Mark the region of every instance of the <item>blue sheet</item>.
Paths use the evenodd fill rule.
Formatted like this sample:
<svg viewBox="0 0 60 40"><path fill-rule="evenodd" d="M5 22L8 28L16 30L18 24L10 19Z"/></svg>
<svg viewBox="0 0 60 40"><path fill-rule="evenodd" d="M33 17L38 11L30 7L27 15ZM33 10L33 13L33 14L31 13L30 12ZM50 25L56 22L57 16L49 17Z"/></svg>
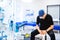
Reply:
<svg viewBox="0 0 60 40"><path fill-rule="evenodd" d="M32 27L36 26L36 22L30 22L30 23L26 21L22 21L24 22L16 22L16 30L19 30L19 28L24 26L25 25L34 26ZM54 25L54 30L60 30L60 25Z"/></svg>

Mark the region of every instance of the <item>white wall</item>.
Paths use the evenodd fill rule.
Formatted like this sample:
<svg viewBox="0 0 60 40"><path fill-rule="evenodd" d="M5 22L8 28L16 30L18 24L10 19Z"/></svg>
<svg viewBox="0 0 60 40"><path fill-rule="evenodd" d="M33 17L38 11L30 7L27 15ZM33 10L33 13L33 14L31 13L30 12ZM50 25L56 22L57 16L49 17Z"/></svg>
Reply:
<svg viewBox="0 0 60 40"><path fill-rule="evenodd" d="M30 3L29 1L29 3L23 2L20 0L16 0L16 6L17 4L16 9L18 10L15 12L19 14L16 14L16 21L23 21L23 18L25 17L23 17L26 9L29 9L34 10L34 14L35 20L37 15L38 15L38 11L41 9L44 9L47 14L47 5L55 5L60 4L60 0L34 0ZM17 16L18 15L20 16Z"/></svg>
<svg viewBox="0 0 60 40"><path fill-rule="evenodd" d="M47 5L55 5L60 4L60 0L33 0L33 1L28 3L24 2L20 1L22 0L5 0L4 3L0 1L0 7L1 5L5 10L5 17L4 22L7 23L10 17L10 16L14 14L14 17L11 18L15 21L13 22L17 22L24 21L22 20L26 17L24 17L25 11L27 9L33 10L34 12L35 22L36 20L36 16L38 15L38 11L41 9L44 9L47 14ZM11 3L10 5L8 4ZM10 2L12 1L12 3ZM2 5L2 4L3 4L4 5Z"/></svg>

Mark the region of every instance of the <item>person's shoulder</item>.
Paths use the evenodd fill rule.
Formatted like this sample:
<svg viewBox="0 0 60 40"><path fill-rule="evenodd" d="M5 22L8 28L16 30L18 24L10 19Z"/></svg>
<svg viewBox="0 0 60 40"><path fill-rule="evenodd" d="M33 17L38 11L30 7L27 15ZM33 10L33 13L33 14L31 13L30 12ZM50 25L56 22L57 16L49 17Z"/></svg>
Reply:
<svg viewBox="0 0 60 40"><path fill-rule="evenodd" d="M48 17L53 17L49 14L47 14Z"/></svg>
<svg viewBox="0 0 60 40"><path fill-rule="evenodd" d="M39 19L39 16L36 17Z"/></svg>
<svg viewBox="0 0 60 40"><path fill-rule="evenodd" d="M36 17L39 18L39 16Z"/></svg>

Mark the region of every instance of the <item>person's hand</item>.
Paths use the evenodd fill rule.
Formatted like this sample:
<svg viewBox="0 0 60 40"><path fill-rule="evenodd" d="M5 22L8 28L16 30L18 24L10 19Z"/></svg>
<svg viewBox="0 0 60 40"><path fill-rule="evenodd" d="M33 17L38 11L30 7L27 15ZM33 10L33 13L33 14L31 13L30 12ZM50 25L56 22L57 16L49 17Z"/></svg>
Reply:
<svg viewBox="0 0 60 40"><path fill-rule="evenodd" d="M37 25L36 28L39 32L40 34L44 34L43 33L39 28Z"/></svg>
<svg viewBox="0 0 60 40"><path fill-rule="evenodd" d="M46 30L42 30L42 33L45 34L47 33Z"/></svg>
<svg viewBox="0 0 60 40"><path fill-rule="evenodd" d="M40 34L43 35L45 34L41 31L43 30L40 30Z"/></svg>
<svg viewBox="0 0 60 40"><path fill-rule="evenodd" d="M38 25L37 27L36 25L36 29L39 29Z"/></svg>

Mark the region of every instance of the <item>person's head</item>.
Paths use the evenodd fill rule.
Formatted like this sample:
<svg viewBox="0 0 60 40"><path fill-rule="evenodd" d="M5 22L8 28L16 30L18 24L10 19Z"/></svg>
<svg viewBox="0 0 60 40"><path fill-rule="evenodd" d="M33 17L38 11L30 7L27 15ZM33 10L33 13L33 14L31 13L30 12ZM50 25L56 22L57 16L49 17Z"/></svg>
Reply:
<svg viewBox="0 0 60 40"><path fill-rule="evenodd" d="M39 10L39 16L42 17L43 17L44 13L44 10Z"/></svg>
<svg viewBox="0 0 60 40"><path fill-rule="evenodd" d="M39 10L39 16L40 18L44 18L45 13L44 10Z"/></svg>

